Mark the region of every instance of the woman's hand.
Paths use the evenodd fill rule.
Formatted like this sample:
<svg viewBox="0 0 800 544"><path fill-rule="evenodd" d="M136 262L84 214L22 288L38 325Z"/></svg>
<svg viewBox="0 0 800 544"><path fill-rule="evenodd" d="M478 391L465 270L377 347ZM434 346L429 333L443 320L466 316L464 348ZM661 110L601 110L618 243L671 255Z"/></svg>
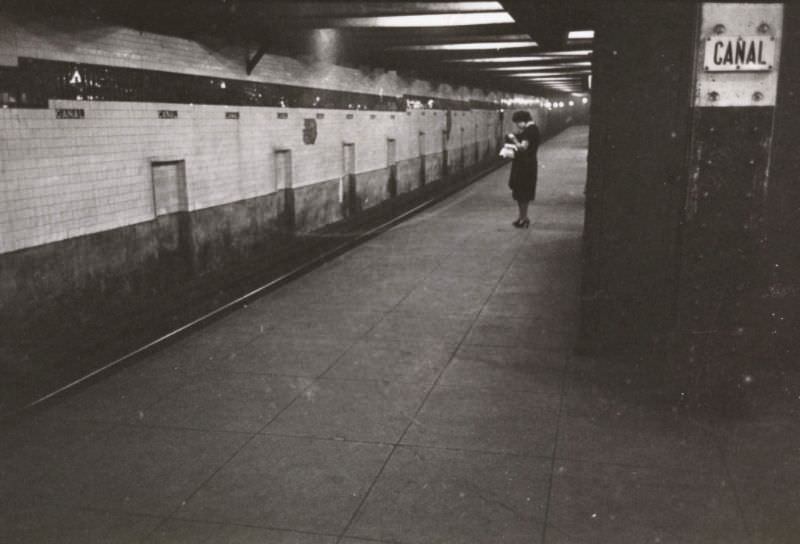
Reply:
<svg viewBox="0 0 800 544"><path fill-rule="evenodd" d="M512 133L508 135L508 137L515 146L519 149L524 150L528 148L529 144L528 140L525 140L521 141L517 138L515 134Z"/></svg>

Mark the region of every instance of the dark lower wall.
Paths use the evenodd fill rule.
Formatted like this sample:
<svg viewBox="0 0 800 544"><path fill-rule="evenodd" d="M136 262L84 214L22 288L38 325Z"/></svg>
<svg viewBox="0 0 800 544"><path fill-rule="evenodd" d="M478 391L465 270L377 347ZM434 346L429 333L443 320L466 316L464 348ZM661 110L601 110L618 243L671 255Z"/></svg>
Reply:
<svg viewBox="0 0 800 544"><path fill-rule="evenodd" d="M287 239L292 225L286 201L291 197L282 191L273 194L200 210L186 214L190 230L191 246L187 248L192 266L190 273L201 273L219 268L248 259L253 253L259 253ZM136 263L128 263L128 266L136 266Z"/></svg>
<svg viewBox="0 0 800 544"><path fill-rule="evenodd" d="M422 172L421 170L423 162L422 158L418 157L404 161L400 161L397 166L397 176L398 180L397 187L398 194L404 194L418 188L422 185Z"/></svg>
<svg viewBox="0 0 800 544"><path fill-rule="evenodd" d="M339 200L340 188L339 178L293 189L293 224L295 229L300 232L308 232L340 220L344 217L342 206Z"/></svg>

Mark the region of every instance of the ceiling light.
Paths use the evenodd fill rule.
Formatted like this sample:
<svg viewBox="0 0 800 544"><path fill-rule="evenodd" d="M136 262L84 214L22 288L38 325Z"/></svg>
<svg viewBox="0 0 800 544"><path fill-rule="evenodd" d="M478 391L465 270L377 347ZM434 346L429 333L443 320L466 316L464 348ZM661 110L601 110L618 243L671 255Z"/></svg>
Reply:
<svg viewBox="0 0 800 544"><path fill-rule="evenodd" d="M546 70L576 68L591 67L592 63L589 61L585 62L561 63L541 65L495 67L485 67L479 69L489 71L525 71Z"/></svg>
<svg viewBox="0 0 800 544"><path fill-rule="evenodd" d="M489 57L481 58L459 59L448 59L443 62L471 63L490 63L494 62L497 63L520 62L553 60L552 58L541 55L534 56Z"/></svg>
<svg viewBox="0 0 800 544"><path fill-rule="evenodd" d="M425 27L447 27L515 23L514 19L504 11L493 11L489 12L401 15L370 17L349 17L332 20L332 24L338 26L368 28L402 28Z"/></svg>
<svg viewBox="0 0 800 544"><path fill-rule="evenodd" d="M593 30L581 30L577 31L570 31L568 34L568 40L589 40L593 39L595 34Z"/></svg>
<svg viewBox="0 0 800 544"><path fill-rule="evenodd" d="M546 53L546 55L555 56L583 56L592 54L592 50L573 50L557 51Z"/></svg>
<svg viewBox="0 0 800 544"><path fill-rule="evenodd" d="M541 61L553 60L557 59L562 60L566 56L574 56L579 57L591 55L592 51L588 50L584 51L570 51L543 53L529 56L484 57L480 58L454 59L448 59L443 62L474 63L499 63L518 62Z"/></svg>
<svg viewBox="0 0 800 544"><path fill-rule="evenodd" d="M572 76L585 75L592 72L589 70L584 70L564 72L563 70L553 70L548 72L525 72L508 74L504 74L505 76L512 77L521 77L554 76Z"/></svg>
<svg viewBox="0 0 800 544"><path fill-rule="evenodd" d="M507 41L485 42L454 43L450 44L422 45L399 46L388 48L394 50L434 51L461 51L484 50L509 49L515 48L536 47L538 46L537 42L528 40L529 41Z"/></svg>

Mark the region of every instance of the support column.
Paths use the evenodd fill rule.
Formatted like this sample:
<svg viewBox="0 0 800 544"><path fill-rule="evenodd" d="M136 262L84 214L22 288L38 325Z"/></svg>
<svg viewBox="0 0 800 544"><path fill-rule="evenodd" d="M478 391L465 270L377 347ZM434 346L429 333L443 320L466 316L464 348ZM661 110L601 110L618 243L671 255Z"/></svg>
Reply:
<svg viewBox="0 0 800 544"><path fill-rule="evenodd" d="M707 3L702 5L696 52L695 85L687 194L681 231L681 259L678 326L679 340L672 358L688 381L693 402L711 402L721 408L738 401L763 367L761 351L766 319L762 299L768 288L768 277L762 261L767 243L764 219L768 191L783 25L783 4L733 4Z"/></svg>

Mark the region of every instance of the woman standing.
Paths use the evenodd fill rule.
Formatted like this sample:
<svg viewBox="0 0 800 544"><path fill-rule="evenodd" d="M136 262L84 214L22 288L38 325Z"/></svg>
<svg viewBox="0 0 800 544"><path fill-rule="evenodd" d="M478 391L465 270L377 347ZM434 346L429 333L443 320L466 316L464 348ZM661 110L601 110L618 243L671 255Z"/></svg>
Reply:
<svg viewBox="0 0 800 544"><path fill-rule="evenodd" d="M513 199L517 202L519 210L518 219L511 224L516 228L527 228L530 224L528 213L529 204L535 197L538 170L537 153L540 140L539 131L532 119L530 113L526 111L516 111L512 116L512 120L517 127L519 132L508 136L509 141L517 148L513 159L509 183Z"/></svg>

